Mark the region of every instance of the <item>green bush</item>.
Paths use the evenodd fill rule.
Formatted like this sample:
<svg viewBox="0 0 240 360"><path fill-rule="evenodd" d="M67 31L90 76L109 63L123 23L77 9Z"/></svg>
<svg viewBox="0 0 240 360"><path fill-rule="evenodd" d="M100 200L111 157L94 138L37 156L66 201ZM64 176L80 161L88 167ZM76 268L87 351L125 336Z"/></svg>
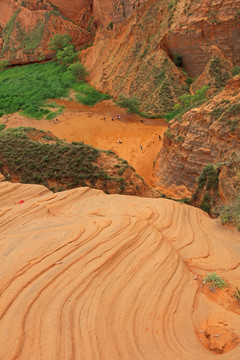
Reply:
<svg viewBox="0 0 240 360"><path fill-rule="evenodd" d="M175 54L174 52L174 57L173 61L176 66L178 67L182 67L182 55L180 55L180 54L176 52Z"/></svg>
<svg viewBox="0 0 240 360"><path fill-rule="evenodd" d="M73 63L77 60L78 54L76 53L75 46L73 45L69 45L65 47L64 46L63 50L58 50L57 53L57 60L59 64L67 66Z"/></svg>
<svg viewBox="0 0 240 360"><path fill-rule="evenodd" d="M113 22L112 21L108 24L107 29L108 30L112 30L113 28Z"/></svg>
<svg viewBox="0 0 240 360"><path fill-rule="evenodd" d="M88 72L83 64L79 62L75 62L77 63L71 64L68 68L68 70L70 70L74 77L79 81L85 81L87 77L89 74L89 72Z"/></svg>
<svg viewBox="0 0 240 360"><path fill-rule="evenodd" d="M169 113L161 115L168 121L172 120L175 117L179 114L183 115L186 112L195 107L196 107L206 101L206 98L207 92L209 88L208 86L203 86L202 88L197 90L195 94L191 95L192 94L185 94L181 95L178 99L179 103L175 104L173 110Z"/></svg>
<svg viewBox="0 0 240 360"><path fill-rule="evenodd" d="M240 73L240 67L239 66L235 66L231 71L233 77L234 76L239 75Z"/></svg>
<svg viewBox="0 0 240 360"><path fill-rule="evenodd" d="M92 106L101 101L109 99L111 97L107 94L106 94L99 92L95 89L89 85L85 83L77 83L79 84L75 84L73 88L77 93L75 97L76 97L77 101L78 101L85 105Z"/></svg>
<svg viewBox="0 0 240 360"><path fill-rule="evenodd" d="M203 283L208 283L209 288L213 293L216 289L217 288L222 288L227 286L226 282L220 278L220 277L215 274L217 273L210 273L203 279Z"/></svg>
<svg viewBox="0 0 240 360"><path fill-rule="evenodd" d="M8 60L1 60L0 63L0 68L1 70L5 69L10 66L10 64Z"/></svg>
<svg viewBox="0 0 240 360"><path fill-rule="evenodd" d="M240 195L238 195L233 203L225 206L222 206L220 209L220 219L223 225L224 224L229 223L233 223L240 232Z"/></svg>
<svg viewBox="0 0 240 360"><path fill-rule="evenodd" d="M127 108L130 113L134 113L139 114L141 113L139 107L139 102L137 98L133 97L131 97L127 98L122 95L120 95L118 100L116 104L123 108Z"/></svg>
<svg viewBox="0 0 240 360"><path fill-rule="evenodd" d="M72 39L69 34L63 34L65 35L59 34L55 34L50 40L50 42L48 46L50 49L56 51L63 50L63 49L71 44L72 44Z"/></svg>

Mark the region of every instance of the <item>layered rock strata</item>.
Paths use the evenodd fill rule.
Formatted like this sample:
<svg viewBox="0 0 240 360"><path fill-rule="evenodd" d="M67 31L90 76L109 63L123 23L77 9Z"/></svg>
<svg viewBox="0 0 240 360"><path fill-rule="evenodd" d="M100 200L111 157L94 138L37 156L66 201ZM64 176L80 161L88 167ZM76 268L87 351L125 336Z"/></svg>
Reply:
<svg viewBox="0 0 240 360"><path fill-rule="evenodd" d="M100 191L87 188L80 188L54 194L42 186L36 185L10 184L0 183L1 214L0 219L1 249L0 301L0 359L74 359L79 360L110 359L183 360L216 359L216 352L219 360L238 360L240 331L239 306L236 299L231 296L236 286L240 287L239 250L239 234L223 228L200 210L168 200L160 199L146 199L115 195L106 195ZM228 283L225 289L217 289L213 294L201 280L209 272L215 272Z"/></svg>

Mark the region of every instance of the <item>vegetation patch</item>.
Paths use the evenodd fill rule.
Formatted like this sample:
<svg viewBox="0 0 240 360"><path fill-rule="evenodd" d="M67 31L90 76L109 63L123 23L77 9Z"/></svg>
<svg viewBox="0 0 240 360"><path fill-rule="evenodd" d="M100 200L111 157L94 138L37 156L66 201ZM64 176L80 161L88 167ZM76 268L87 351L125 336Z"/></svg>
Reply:
<svg viewBox="0 0 240 360"><path fill-rule="evenodd" d="M210 291L214 292L217 288L223 288L227 286L226 282L219 277L216 273L209 273L203 280L204 285L206 282L208 286L210 290Z"/></svg>
<svg viewBox="0 0 240 360"><path fill-rule="evenodd" d="M221 89L225 86L227 82L231 77L228 70L226 69L219 58L219 57L214 56L211 62L209 70L211 77L215 79L215 86L217 89Z"/></svg>
<svg viewBox="0 0 240 360"><path fill-rule="evenodd" d="M141 114L141 112L139 106L139 100L135 97L128 97L130 98L125 97L122 95L120 95L118 101L117 100L117 105L123 108L124 108L128 109L129 113L132 113Z"/></svg>
<svg viewBox="0 0 240 360"><path fill-rule="evenodd" d="M210 164L206 166L205 166L198 178L198 186L194 194L192 195L191 202L193 204L195 203L196 199L200 199L201 202L199 207L204 211L210 214L216 202L216 198L218 197L218 189L219 179L218 181L220 169L218 164L214 165Z"/></svg>
<svg viewBox="0 0 240 360"><path fill-rule="evenodd" d="M238 195L235 201L231 204L224 206L223 205L220 209L220 219L222 223L222 224L231 223L240 231L240 195Z"/></svg>
<svg viewBox="0 0 240 360"><path fill-rule="evenodd" d="M92 106L101 101L106 100L111 98L110 95L102 93L96 90L96 89L85 83L77 83L73 85L73 89L78 93L75 96L77 101L78 101L85 105Z"/></svg>
<svg viewBox="0 0 240 360"><path fill-rule="evenodd" d="M168 121L172 120L177 114L182 115L193 108L198 106L204 103L207 99L206 95L209 88L208 86L203 86L202 88L197 90L195 94L191 94L187 93L180 96L178 99L179 103L175 104L171 112L162 115Z"/></svg>
<svg viewBox="0 0 240 360"><path fill-rule="evenodd" d="M114 186L121 194L124 190L124 186L129 184L121 176L129 166L127 162L119 158L114 154L101 151L92 147L79 142L67 143L54 137L51 133L47 133L31 128L22 127L0 131L0 170L9 181L12 177L23 183L29 183L42 184L51 190L56 191L73 188L79 186L88 186L107 190L109 183L110 188ZM102 153L114 158L120 167L112 169L112 176L100 165L99 160Z"/></svg>
<svg viewBox="0 0 240 360"><path fill-rule="evenodd" d="M69 93L69 89L72 88L79 94L78 100L87 105L92 105L99 101L109 98L109 95L100 93L89 85L84 83L78 83L76 78L82 76L81 69L79 74L79 68L76 63L74 67L70 67L62 66L55 62L50 62L42 64L35 64L11 68L0 71L0 113L4 114L8 114L20 111L22 115L37 119L41 119L46 116L49 119L59 115L61 108L53 112L46 100L56 98L67 97Z"/></svg>

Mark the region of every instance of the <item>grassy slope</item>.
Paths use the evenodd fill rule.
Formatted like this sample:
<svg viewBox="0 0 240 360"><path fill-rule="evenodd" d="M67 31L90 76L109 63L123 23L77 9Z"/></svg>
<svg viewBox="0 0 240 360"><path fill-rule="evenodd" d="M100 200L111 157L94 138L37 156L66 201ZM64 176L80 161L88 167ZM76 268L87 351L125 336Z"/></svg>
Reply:
<svg viewBox="0 0 240 360"><path fill-rule="evenodd" d="M91 105L110 97L106 94L103 94L94 89L87 84L78 83L72 73L63 66L61 66L55 62L50 62L42 64L35 64L7 69L0 72L0 115L21 111L22 114L29 117L40 119L46 116L47 120L56 116L61 112L61 108L51 111L52 105L47 104L46 99L60 98L68 96L69 89L74 87L77 94L77 100L87 105Z"/></svg>
<svg viewBox="0 0 240 360"><path fill-rule="evenodd" d="M58 139L51 134L31 128L21 128L4 130L0 132L0 170L5 176L9 180L25 183L29 183L42 184L54 191L73 188L79 186L88 186L104 190L105 192L118 193L129 193L128 189L132 187L133 193L138 194L138 187L145 186L143 182L126 161L119 158L110 151L102 151L81 143L74 142L70 144Z"/></svg>

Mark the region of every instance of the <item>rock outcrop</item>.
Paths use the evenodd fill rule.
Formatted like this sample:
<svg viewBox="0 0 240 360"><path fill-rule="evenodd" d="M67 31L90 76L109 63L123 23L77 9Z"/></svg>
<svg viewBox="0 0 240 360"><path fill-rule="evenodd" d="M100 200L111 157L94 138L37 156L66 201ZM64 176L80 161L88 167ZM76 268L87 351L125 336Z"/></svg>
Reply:
<svg viewBox="0 0 240 360"><path fill-rule="evenodd" d="M240 151L239 141L240 137L240 94L239 90L240 86L240 76L236 76L230 80L222 91L205 104L189 111L181 117L178 117L171 121L169 128L165 134L163 145L158 162L158 168L156 173L158 185L171 189L179 196L188 196L192 195L198 186L197 179L205 166L209 164L219 163L220 165L235 159L235 157ZM222 186L222 198L229 202L234 195L224 195L224 190L225 186ZM227 182L231 183L232 178L225 178Z"/></svg>
<svg viewBox="0 0 240 360"><path fill-rule="evenodd" d="M239 246L239 233L224 228L211 219L201 210L164 199L151 199L114 195L107 195L100 191L87 188L80 188L54 194L40 185L13 184L0 182L0 200L1 206L0 229L1 240L0 277L0 358L10 360L40 359L48 360L59 359L90 360L100 359L193 360L214 360L217 352L219 360L238 360L240 331L239 308L237 301L232 295L237 285L240 289ZM226 289L217 289L213 292L201 281L208 272L215 272L228 283Z"/></svg>

